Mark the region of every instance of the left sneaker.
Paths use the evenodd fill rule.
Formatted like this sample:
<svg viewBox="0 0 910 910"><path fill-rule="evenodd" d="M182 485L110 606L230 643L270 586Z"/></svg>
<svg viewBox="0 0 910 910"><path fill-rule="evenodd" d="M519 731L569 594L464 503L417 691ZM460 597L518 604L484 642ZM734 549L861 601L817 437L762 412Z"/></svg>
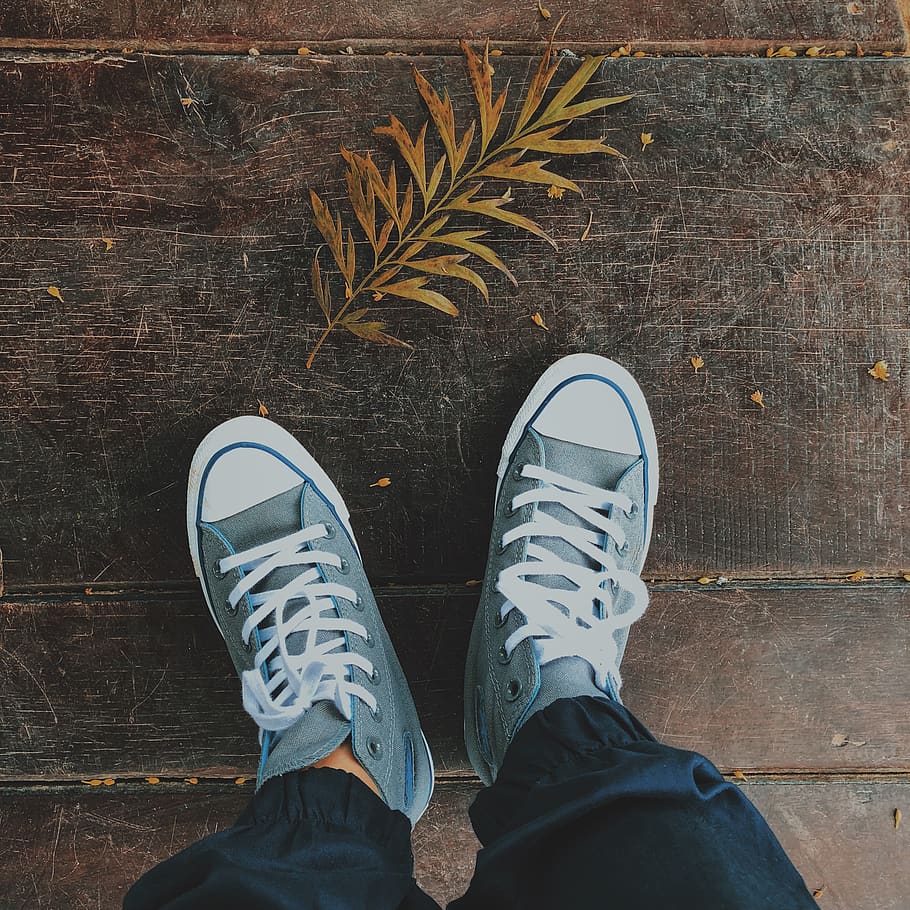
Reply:
<svg viewBox="0 0 910 910"><path fill-rule="evenodd" d="M386 803L416 822L428 805L433 785L433 762L404 676L376 606L342 497L316 461L294 437L270 420L249 416L226 421L206 436L197 450L190 469L187 505L187 527L192 561L211 613L227 645L242 682L243 706L259 726L261 747L258 786L269 778L308 767L327 756L349 738L354 756L372 778Z"/></svg>
<svg viewBox="0 0 910 910"><path fill-rule="evenodd" d="M597 355L581 354L563 358L544 372L516 416L502 449L488 565L468 652L465 683L465 742L473 767L487 786L494 781L513 735L530 715L559 699L588 695L619 700L620 666L630 625L644 613L649 595L640 575L650 540L658 482L657 442L644 396L632 376L618 364Z"/></svg>

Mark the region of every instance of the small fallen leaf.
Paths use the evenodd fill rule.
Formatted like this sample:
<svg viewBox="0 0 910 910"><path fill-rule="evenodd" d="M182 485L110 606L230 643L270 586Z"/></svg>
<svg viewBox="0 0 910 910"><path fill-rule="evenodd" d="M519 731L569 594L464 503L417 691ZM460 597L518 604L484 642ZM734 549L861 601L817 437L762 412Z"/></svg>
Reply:
<svg viewBox="0 0 910 910"><path fill-rule="evenodd" d="M889 377L888 365L886 361L879 360L874 364L872 368L868 369L867 373L875 379L882 381L887 381Z"/></svg>
<svg viewBox="0 0 910 910"><path fill-rule="evenodd" d="M846 580L852 582L858 582L863 580L867 577L867 573L864 570L860 569L846 576Z"/></svg>
<svg viewBox="0 0 910 910"><path fill-rule="evenodd" d="M269 411L265 404L260 400L257 399L258 403L258 410L259 416L263 417L267 417L269 415Z"/></svg>
<svg viewBox="0 0 910 910"><path fill-rule="evenodd" d="M580 240L582 242L587 241L593 221L593 210L589 210L588 221L585 228L582 233Z"/></svg>
<svg viewBox="0 0 910 910"><path fill-rule="evenodd" d="M52 285L46 288L48 294L62 303L64 301L61 290L56 286Z"/></svg>
<svg viewBox="0 0 910 910"><path fill-rule="evenodd" d="M646 52L640 51L636 51L631 55L635 58L642 58L647 56Z"/></svg>
<svg viewBox="0 0 910 910"><path fill-rule="evenodd" d="M247 778L245 777L239 777L234 780L235 785L241 786L245 784L247 782Z"/></svg>
<svg viewBox="0 0 910 910"><path fill-rule="evenodd" d="M713 577L703 576L697 579L697 583L701 585L707 585L715 581Z"/></svg>
<svg viewBox="0 0 910 910"><path fill-rule="evenodd" d="M772 47L769 47L766 52L766 57L770 58L777 57L796 57L797 55L790 46L782 46L776 50Z"/></svg>
<svg viewBox="0 0 910 910"><path fill-rule="evenodd" d="M902 813L899 808L895 808L893 813L894 823L894 827L896 831L900 826L902 817Z"/></svg>
<svg viewBox="0 0 910 910"><path fill-rule="evenodd" d="M381 477L375 482L369 485L371 488L376 487L384 488L389 486L391 483L391 479L388 477Z"/></svg>
<svg viewBox="0 0 910 910"><path fill-rule="evenodd" d="M889 51L884 51L881 56L885 57L890 58L895 56L895 52Z"/></svg>
<svg viewBox="0 0 910 910"><path fill-rule="evenodd" d="M112 250L114 243L113 238L104 237L99 238L105 244L106 250L104 251L108 252Z"/></svg>
<svg viewBox="0 0 910 910"><path fill-rule="evenodd" d="M254 47L250 47L248 50L248 55L252 57L256 57L260 56L260 52L258 48Z"/></svg>
<svg viewBox="0 0 910 910"><path fill-rule="evenodd" d="M644 133L644 132L640 134L640 138L642 145L642 152L646 149L648 145L652 144L654 142L652 133Z"/></svg>
<svg viewBox="0 0 910 910"><path fill-rule="evenodd" d="M195 99L188 97L181 97L180 101L182 105L186 108L188 108L196 103Z"/></svg>
<svg viewBox="0 0 910 910"><path fill-rule="evenodd" d="M864 9L863 5L857 2L853 2L851 1L846 4L847 12L851 15L859 15L863 13Z"/></svg>
<svg viewBox="0 0 910 910"><path fill-rule="evenodd" d="M372 295L372 299L376 302L382 301L384 294L376 290Z"/></svg>
<svg viewBox="0 0 910 910"><path fill-rule="evenodd" d="M808 57L819 57L824 50L824 46L812 46L806 49L805 54Z"/></svg>
<svg viewBox="0 0 910 910"><path fill-rule="evenodd" d="M551 185L548 190L547 193L548 198L561 200L564 196L565 188L555 185Z"/></svg>
<svg viewBox="0 0 910 910"><path fill-rule="evenodd" d="M611 58L617 58L631 55L631 44L627 44L617 48L617 49L610 54Z"/></svg>
<svg viewBox="0 0 910 910"><path fill-rule="evenodd" d="M690 358L690 362L696 373L702 368L704 367L705 363L703 359L700 355L695 355Z"/></svg>
<svg viewBox="0 0 910 910"><path fill-rule="evenodd" d="M907 582L910 582L910 573L904 573L902 576L903 580Z"/></svg>
<svg viewBox="0 0 910 910"><path fill-rule="evenodd" d="M758 405L763 409L767 408L764 402L763 393L758 389L749 396L751 401L752 401Z"/></svg>
<svg viewBox="0 0 910 910"><path fill-rule="evenodd" d="M865 52L859 43L857 41L856 46L856 56L861 57L865 56Z"/></svg>
<svg viewBox="0 0 910 910"><path fill-rule="evenodd" d="M115 779L111 778L108 778L103 780L104 787L105 786L112 786L116 783Z"/></svg>
<svg viewBox="0 0 910 910"><path fill-rule="evenodd" d="M546 20L550 19L552 15L548 8L543 7L540 0L538 0L537 5L538 11L541 17Z"/></svg>
<svg viewBox="0 0 910 910"><path fill-rule="evenodd" d="M834 51L831 56L838 58L842 58L846 56L846 51L842 49Z"/></svg>
<svg viewBox="0 0 910 910"><path fill-rule="evenodd" d="M310 49L306 47L299 47L297 50L297 55L308 55L312 53Z"/></svg>
<svg viewBox="0 0 910 910"><path fill-rule="evenodd" d="M347 55L354 55L354 51L353 47L349 45L344 48L340 53Z"/></svg>
<svg viewBox="0 0 910 910"><path fill-rule="evenodd" d="M93 593L93 588L91 587L86 587L84 593L87 595L92 595Z"/></svg>
<svg viewBox="0 0 910 910"><path fill-rule="evenodd" d="M198 778L194 777L184 778L184 782L193 785L197 785L198 783Z"/></svg>
<svg viewBox="0 0 910 910"><path fill-rule="evenodd" d="M160 783L160 778L152 776L145 779L148 784L153 785Z"/></svg>
<svg viewBox="0 0 910 910"><path fill-rule="evenodd" d="M747 781L746 775L740 770L733 770L733 777L738 780Z"/></svg>
<svg viewBox="0 0 910 910"><path fill-rule="evenodd" d="M81 782L92 787L97 787L102 785L103 781L99 779L92 779L88 780L82 780Z"/></svg>
<svg viewBox="0 0 910 910"><path fill-rule="evenodd" d="M827 888L824 885L819 888L813 890L812 894L813 898L818 898L822 896Z"/></svg>
<svg viewBox="0 0 910 910"><path fill-rule="evenodd" d="M482 583L480 579L472 579L465 582L465 586L477 586Z"/></svg>
<svg viewBox="0 0 910 910"><path fill-rule="evenodd" d="M503 51L500 49L492 49L489 51L489 55L492 56L497 57L502 55Z"/></svg>
<svg viewBox="0 0 910 910"><path fill-rule="evenodd" d="M847 745L860 746L864 746L867 741L856 741L852 740L844 734L840 733L837 733L832 736L831 745L839 748Z"/></svg>
<svg viewBox="0 0 910 910"><path fill-rule="evenodd" d="M548 327L545 323L543 318L539 312L535 312L530 318L537 326L546 331L550 331Z"/></svg>

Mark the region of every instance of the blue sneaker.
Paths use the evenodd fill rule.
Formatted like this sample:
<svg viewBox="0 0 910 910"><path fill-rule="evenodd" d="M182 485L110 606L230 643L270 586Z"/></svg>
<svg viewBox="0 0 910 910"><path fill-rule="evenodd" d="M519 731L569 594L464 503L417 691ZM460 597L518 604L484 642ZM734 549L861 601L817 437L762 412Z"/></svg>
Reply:
<svg viewBox="0 0 910 910"><path fill-rule="evenodd" d="M630 625L645 612L649 595L640 575L649 545L658 485L657 442L644 396L632 376L618 364L593 354L565 356L542 374L514 420L502 450L487 570L468 652L465 685L465 740L472 765L486 785L494 781L513 735L529 716L560 698L588 695L618 699L621 685L620 667Z"/></svg>
<svg viewBox="0 0 910 910"><path fill-rule="evenodd" d="M433 787L432 759L408 687L366 577L345 504L335 486L304 447L274 422L251 416L226 421L208 434L197 449L189 471L187 525L192 560L208 605L241 678L243 705L259 727L262 750L257 783L314 764L350 738L353 754L375 782L386 803L416 821L427 807Z"/></svg>

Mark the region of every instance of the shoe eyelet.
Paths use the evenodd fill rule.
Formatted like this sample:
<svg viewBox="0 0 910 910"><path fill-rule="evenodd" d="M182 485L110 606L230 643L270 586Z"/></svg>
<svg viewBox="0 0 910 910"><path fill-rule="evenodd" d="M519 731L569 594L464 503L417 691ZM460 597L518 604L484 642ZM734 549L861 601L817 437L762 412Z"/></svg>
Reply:
<svg viewBox="0 0 910 910"><path fill-rule="evenodd" d="M506 548L507 549L509 545L507 544L503 544L501 540L497 551L500 555L506 552Z"/></svg>
<svg viewBox="0 0 910 910"><path fill-rule="evenodd" d="M501 628L505 626L507 622L507 616L503 616L500 611L496 616L494 622L496 628Z"/></svg>
<svg viewBox="0 0 910 910"><path fill-rule="evenodd" d="M340 565L338 570L341 575L348 575L350 571L350 564L346 559L342 558L340 562Z"/></svg>
<svg viewBox="0 0 910 910"><path fill-rule="evenodd" d="M518 698L522 690L522 683L518 680L514 679L509 681L505 689L505 696L507 700L512 701Z"/></svg>
<svg viewBox="0 0 910 910"><path fill-rule="evenodd" d="M365 608L362 597L357 593L355 600L352 602L355 609L362 612Z"/></svg>
<svg viewBox="0 0 910 910"><path fill-rule="evenodd" d="M633 502L631 508L626 514L630 517L634 517L638 515L640 508L637 502Z"/></svg>
<svg viewBox="0 0 910 910"><path fill-rule="evenodd" d="M373 759L377 760L381 757L382 751L382 744L377 740L370 739L367 744L367 750L369 754Z"/></svg>
<svg viewBox="0 0 910 910"><path fill-rule="evenodd" d="M378 685L381 679L381 674L378 668L374 666L372 671L369 676L370 682L374 685Z"/></svg>
<svg viewBox="0 0 910 910"><path fill-rule="evenodd" d="M375 711L371 711L371 715L373 720L377 723L381 723L383 716L381 706L377 704Z"/></svg>
<svg viewBox="0 0 910 910"><path fill-rule="evenodd" d="M512 658L512 654L506 652L505 646L504 645L500 647L498 654L498 660L500 664L507 665L511 663Z"/></svg>
<svg viewBox="0 0 910 910"><path fill-rule="evenodd" d="M251 653L253 650L253 644L251 640L244 639L242 642L244 650L248 653Z"/></svg>
<svg viewBox="0 0 910 910"><path fill-rule="evenodd" d="M221 559L216 559L212 566L212 572L216 579L223 579L226 577L227 573L221 571L220 567Z"/></svg>
<svg viewBox="0 0 910 910"><path fill-rule="evenodd" d="M325 529L324 539L331 540L336 536L336 529L334 525L330 523L324 523Z"/></svg>
<svg viewBox="0 0 910 910"><path fill-rule="evenodd" d="M239 603L232 607L229 600L224 602L224 609L226 613L230 616L234 616L237 614L239 607Z"/></svg>
<svg viewBox="0 0 910 910"><path fill-rule="evenodd" d="M524 479L522 472L525 466L526 465L516 465L512 471L512 478L516 481Z"/></svg>
<svg viewBox="0 0 910 910"><path fill-rule="evenodd" d="M630 549L628 539L621 547L617 546L617 551L618 555L623 556L627 555Z"/></svg>
<svg viewBox="0 0 910 910"><path fill-rule="evenodd" d="M370 648L374 647L375 641L373 637L369 631L366 635L364 641L365 645Z"/></svg>

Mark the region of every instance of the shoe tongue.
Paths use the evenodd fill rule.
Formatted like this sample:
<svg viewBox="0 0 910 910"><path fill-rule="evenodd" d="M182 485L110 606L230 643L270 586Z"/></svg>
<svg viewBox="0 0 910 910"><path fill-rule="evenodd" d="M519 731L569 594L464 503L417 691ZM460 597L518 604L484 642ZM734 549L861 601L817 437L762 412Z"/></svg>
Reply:
<svg viewBox="0 0 910 910"><path fill-rule="evenodd" d="M606 451L545 436L538 433L543 451L542 464L549 470L608 491L615 489L624 473L639 459L631 455ZM597 570L603 568L564 539L553 537L541 537L534 540L564 561ZM574 512L559 503L541 502L536 504L536 510L554 518L564 525L597 531ZM542 585L559 589L571 589L575 584L560 576L539 576L535 580Z"/></svg>

